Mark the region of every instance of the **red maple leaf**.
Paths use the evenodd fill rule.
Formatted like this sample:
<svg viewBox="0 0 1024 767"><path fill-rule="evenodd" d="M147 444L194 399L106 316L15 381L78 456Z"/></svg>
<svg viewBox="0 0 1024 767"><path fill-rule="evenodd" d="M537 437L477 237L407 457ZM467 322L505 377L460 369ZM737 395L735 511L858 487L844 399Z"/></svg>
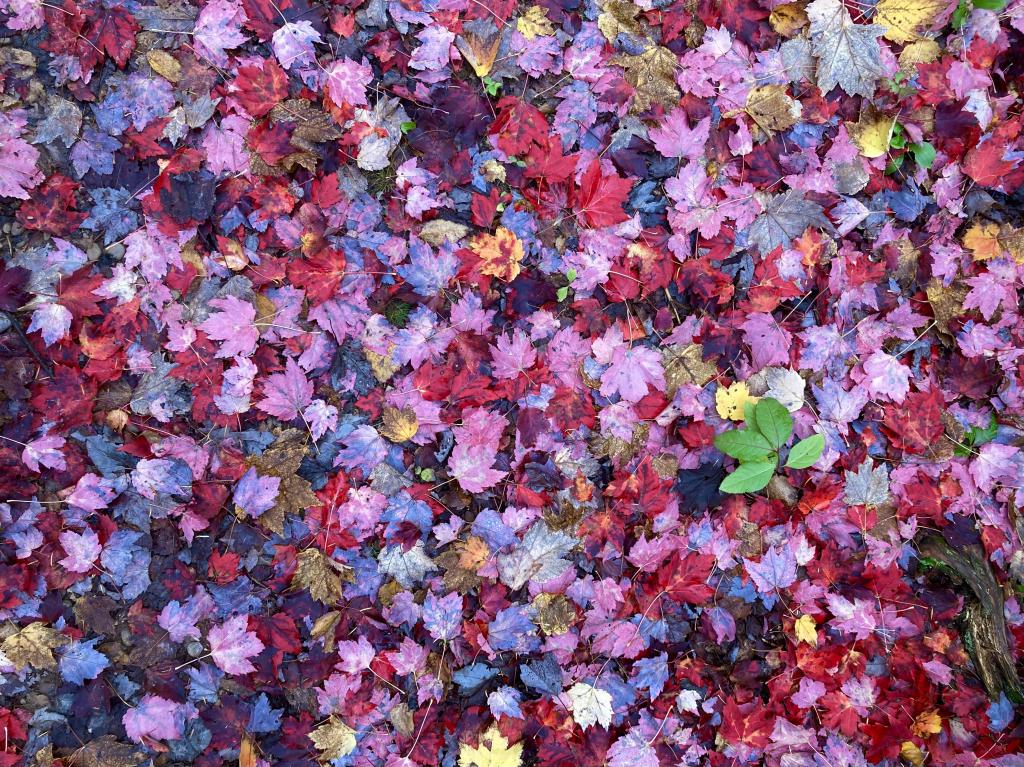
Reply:
<svg viewBox="0 0 1024 767"><path fill-rule="evenodd" d="M489 128L489 133L497 137L497 146L509 155L527 155L534 146L545 148L547 144L548 124L543 114L535 107L511 96L506 96L498 102L499 115Z"/></svg>
<svg viewBox="0 0 1024 767"><path fill-rule="evenodd" d="M118 5L108 8L99 5L97 16L89 22L85 34L85 38L116 62L119 68L124 68L136 45L135 35L140 29L133 15L122 6Z"/></svg>
<svg viewBox="0 0 1024 767"><path fill-rule="evenodd" d="M583 227L599 227L612 226L629 218L623 209L633 182L615 175L604 175L599 162L595 160L584 174L579 187L573 189L572 204L578 220Z"/></svg>
<svg viewBox="0 0 1024 767"><path fill-rule="evenodd" d="M68 235L75 231L87 217L86 213L77 211L75 193L79 185L61 174L54 174L32 193L32 199L19 206L16 217L26 228L60 236Z"/></svg>
<svg viewBox="0 0 1024 767"><path fill-rule="evenodd" d="M275 105L287 97L289 90L287 73L273 60L267 59L259 65L254 64L238 68L238 74L234 82L235 96L241 105L253 117L262 117L271 111Z"/></svg>
<svg viewBox="0 0 1024 767"><path fill-rule="evenodd" d="M741 706L733 698L728 697L722 713L723 721L719 733L724 740L734 746L744 745L762 750L768 745L774 722L774 715L759 702L748 703Z"/></svg>
<svg viewBox="0 0 1024 767"><path fill-rule="evenodd" d="M684 554L676 552L665 566L659 568L655 582L657 593L663 593L674 601L695 604L700 604L713 595L714 591L707 582L713 568L715 560L713 556L689 552Z"/></svg>

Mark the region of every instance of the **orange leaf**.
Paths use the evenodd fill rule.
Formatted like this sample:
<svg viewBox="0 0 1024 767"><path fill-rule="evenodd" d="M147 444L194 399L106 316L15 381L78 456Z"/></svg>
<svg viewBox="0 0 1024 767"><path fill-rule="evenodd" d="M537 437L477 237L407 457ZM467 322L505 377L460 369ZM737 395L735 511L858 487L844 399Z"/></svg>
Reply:
<svg viewBox="0 0 1024 767"><path fill-rule="evenodd" d="M514 280L520 274L520 265L524 256L524 247L513 232L504 227L499 227L494 235L483 233L476 235L470 243L470 248L483 262L479 270L481 274L493 276L507 282Z"/></svg>

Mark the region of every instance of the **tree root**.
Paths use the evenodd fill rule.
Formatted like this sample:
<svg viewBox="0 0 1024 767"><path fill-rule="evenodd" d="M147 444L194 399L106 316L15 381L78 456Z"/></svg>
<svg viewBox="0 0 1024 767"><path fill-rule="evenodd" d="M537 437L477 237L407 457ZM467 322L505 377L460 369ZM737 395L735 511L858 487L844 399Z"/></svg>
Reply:
<svg viewBox="0 0 1024 767"><path fill-rule="evenodd" d="M961 631L966 647L986 691L993 698L998 698L1002 691L1014 702L1024 702L1024 688L1017 672L1014 658L1010 650L1004 614L1004 595L981 546L973 544L955 550L941 537L929 535L919 541L918 548L922 557L928 557L937 562L952 579L968 586L971 593L966 594L967 604L961 616Z"/></svg>

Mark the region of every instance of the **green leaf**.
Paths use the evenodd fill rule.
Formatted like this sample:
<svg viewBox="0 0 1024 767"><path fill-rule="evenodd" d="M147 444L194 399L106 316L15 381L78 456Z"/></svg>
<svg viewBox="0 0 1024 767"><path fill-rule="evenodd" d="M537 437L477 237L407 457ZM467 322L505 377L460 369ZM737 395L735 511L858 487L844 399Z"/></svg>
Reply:
<svg viewBox="0 0 1024 767"><path fill-rule="evenodd" d="M928 142L911 143L909 146L914 155L916 161L919 166L926 169L931 167L936 157L936 151L933 145Z"/></svg>
<svg viewBox="0 0 1024 767"><path fill-rule="evenodd" d="M755 433L759 433L755 418L755 407L756 403L748 400L744 404L744 420L746 425L749 430Z"/></svg>
<svg viewBox="0 0 1024 767"><path fill-rule="evenodd" d="M760 433L742 429L727 431L716 436L714 444L720 451L743 462L765 460L772 451L772 447Z"/></svg>
<svg viewBox="0 0 1024 767"><path fill-rule="evenodd" d="M570 283L574 281L578 275L576 268L571 268L565 274L566 278Z"/></svg>
<svg viewBox="0 0 1024 767"><path fill-rule="evenodd" d="M825 444L823 434L814 434L795 444L791 450L785 465L790 468L799 469L807 468L815 463L821 455Z"/></svg>
<svg viewBox="0 0 1024 767"><path fill-rule="evenodd" d="M952 17L952 26L956 29L962 28L970 11L970 6L967 0L959 0L958 6L955 11Z"/></svg>
<svg viewBox="0 0 1024 767"><path fill-rule="evenodd" d="M999 11L1004 9L1008 3L1008 0L973 0L973 4L975 8L993 11Z"/></svg>
<svg viewBox="0 0 1024 767"><path fill-rule="evenodd" d="M763 397L755 406L754 415L758 430L766 439L771 446L775 448L782 447L788 440L792 431L792 418L786 409L775 399L768 397Z"/></svg>
<svg viewBox="0 0 1024 767"><path fill-rule="evenodd" d="M742 464L724 479L720 486L722 492L735 494L753 492L763 489L767 485L775 471L776 465L775 461L755 461Z"/></svg>
<svg viewBox="0 0 1024 767"><path fill-rule="evenodd" d="M415 129L416 125L415 121L406 121L401 123L400 128L402 133L406 134Z"/></svg>
<svg viewBox="0 0 1024 767"><path fill-rule="evenodd" d="M495 97L501 88L501 83L489 77L485 76L482 81L486 91L491 97Z"/></svg>
<svg viewBox="0 0 1024 767"><path fill-rule="evenodd" d="M559 302L566 300L569 290L568 286L559 287L556 291L556 297Z"/></svg>

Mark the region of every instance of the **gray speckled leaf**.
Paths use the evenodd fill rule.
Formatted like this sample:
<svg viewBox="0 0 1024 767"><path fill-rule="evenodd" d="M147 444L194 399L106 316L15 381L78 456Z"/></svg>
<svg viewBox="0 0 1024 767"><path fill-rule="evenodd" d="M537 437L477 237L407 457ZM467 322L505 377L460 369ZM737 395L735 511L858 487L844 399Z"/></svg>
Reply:
<svg viewBox="0 0 1024 767"><path fill-rule="evenodd" d="M423 580L427 572L437 569L432 560L426 553L422 541L417 541L413 547L407 551L400 545L389 546L381 551L378 560L378 569L383 573L390 575L405 588L411 588Z"/></svg>
<svg viewBox="0 0 1024 767"><path fill-rule="evenodd" d="M845 471L846 481L844 500L847 504L878 506L889 499L889 484L888 469L884 464L874 468L871 459L865 459L864 463L859 467L856 473L849 471Z"/></svg>
<svg viewBox="0 0 1024 767"><path fill-rule="evenodd" d="M771 198L762 214L758 216L748 229L748 242L757 246L762 255L767 254L777 247L788 247L793 240L801 236L808 226L815 226L831 231L831 224L824 215L823 208L816 203L805 199L796 191L788 191Z"/></svg>
<svg viewBox="0 0 1024 767"><path fill-rule="evenodd" d="M564 533L551 531L544 522L540 520L525 535L521 544L508 554L500 554L497 559L497 568L502 582L514 590L520 588L530 580L535 578L539 583L554 578L561 574L570 563L563 558L576 543L576 539Z"/></svg>
<svg viewBox="0 0 1024 767"><path fill-rule="evenodd" d="M809 41L803 37L796 37L784 42L780 47L780 57L789 81L793 83L798 83L804 81L814 81L814 62Z"/></svg>
<svg viewBox="0 0 1024 767"><path fill-rule="evenodd" d="M813 52L818 61L817 82L822 93L828 93L837 85L848 94L869 97L873 95L875 83L883 73L878 38L885 28L874 24L855 24L846 8L839 0L815 0L805 8L810 23L811 43Z"/></svg>
<svg viewBox="0 0 1024 767"><path fill-rule="evenodd" d="M51 144L58 140L68 149L77 140L84 116L77 105L58 96L51 96L47 103L46 110L46 117L37 127L34 143Z"/></svg>

